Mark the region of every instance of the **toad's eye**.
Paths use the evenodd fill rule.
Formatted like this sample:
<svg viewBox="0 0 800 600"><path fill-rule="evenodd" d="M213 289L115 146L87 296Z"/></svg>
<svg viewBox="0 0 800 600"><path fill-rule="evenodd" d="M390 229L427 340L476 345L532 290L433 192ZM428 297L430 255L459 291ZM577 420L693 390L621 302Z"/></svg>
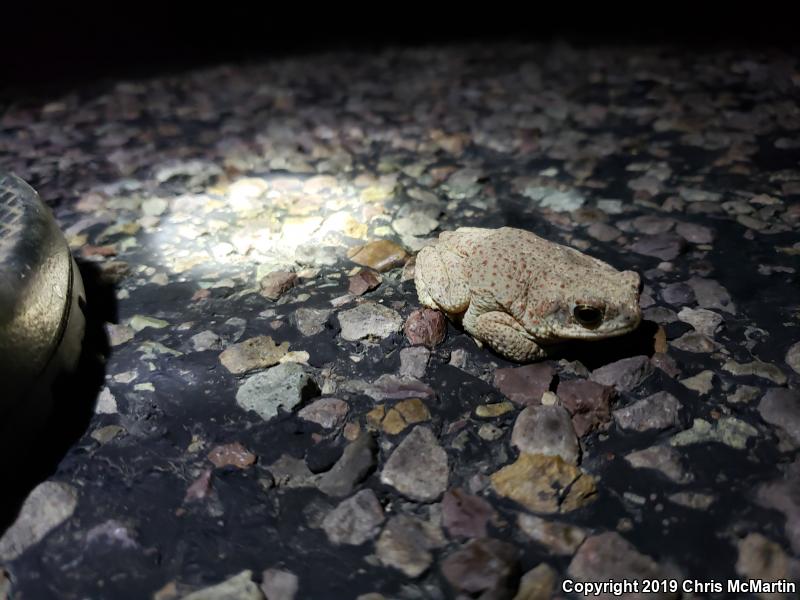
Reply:
<svg viewBox="0 0 800 600"><path fill-rule="evenodd" d="M575 318L583 327L590 328L596 328L602 321L603 317L603 313L602 309L593 306L585 305L577 305L574 309L573 314Z"/></svg>

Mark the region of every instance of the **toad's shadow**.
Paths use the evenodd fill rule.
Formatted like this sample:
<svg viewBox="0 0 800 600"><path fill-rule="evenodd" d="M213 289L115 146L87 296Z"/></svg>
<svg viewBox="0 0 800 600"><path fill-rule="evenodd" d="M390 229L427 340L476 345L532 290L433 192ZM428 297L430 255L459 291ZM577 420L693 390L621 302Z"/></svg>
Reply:
<svg viewBox="0 0 800 600"><path fill-rule="evenodd" d="M592 370L616 361L638 355L645 355L650 357L655 353L654 340L659 325L652 321L642 321L639 327L634 331L622 336L593 341L571 341L556 345L549 348L548 358L557 360L562 358L571 361L580 361L587 369Z"/></svg>
<svg viewBox="0 0 800 600"><path fill-rule="evenodd" d="M117 308L113 285L105 281L99 268L92 263L80 263L79 267L86 293L85 315L86 319L86 330L77 369L73 374L60 376L54 384L52 398L36 399L43 404L41 411L45 416L32 423L29 419L3 422L0 438L0 479L4 491L0 495L0 536L14 520L24 500L33 488L52 474L73 444L82 437L90 422L97 397L105 377L105 363L110 351L104 323L116 321Z"/></svg>

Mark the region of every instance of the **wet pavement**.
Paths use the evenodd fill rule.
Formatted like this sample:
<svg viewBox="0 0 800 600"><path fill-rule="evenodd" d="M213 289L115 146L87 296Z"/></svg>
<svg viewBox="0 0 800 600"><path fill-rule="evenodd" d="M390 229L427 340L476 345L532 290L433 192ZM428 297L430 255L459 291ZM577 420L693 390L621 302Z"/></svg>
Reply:
<svg viewBox="0 0 800 600"><path fill-rule="evenodd" d="M554 44L386 50L372 55L339 53L230 66L84 88L62 97L0 106L0 167L27 179L52 207L92 289L112 293L106 304L90 293L88 308L107 317L103 373L90 421L46 480L34 489L0 542L0 598L140 598L397 599L566 597L561 581L664 580L691 585L642 597L727 597L727 580L799 581L800 575L800 286L800 64L780 52L687 52L672 48L582 48ZM561 347L547 360L524 367L503 359L434 311L421 310L413 282L415 254L445 230L506 225L522 228L642 275L643 324L627 337Z"/></svg>

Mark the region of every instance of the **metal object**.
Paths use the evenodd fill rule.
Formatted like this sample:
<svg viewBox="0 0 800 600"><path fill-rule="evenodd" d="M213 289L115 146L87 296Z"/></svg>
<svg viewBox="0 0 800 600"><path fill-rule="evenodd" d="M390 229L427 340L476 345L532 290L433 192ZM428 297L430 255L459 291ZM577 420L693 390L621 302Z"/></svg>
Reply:
<svg viewBox="0 0 800 600"><path fill-rule="evenodd" d="M54 380L60 373L74 370L79 359L85 328L83 309L85 295L82 281L67 244L50 211L31 187L14 175L0 173L0 386L0 423L14 421L20 416L31 417L48 409L38 400L42 396L49 397Z"/></svg>

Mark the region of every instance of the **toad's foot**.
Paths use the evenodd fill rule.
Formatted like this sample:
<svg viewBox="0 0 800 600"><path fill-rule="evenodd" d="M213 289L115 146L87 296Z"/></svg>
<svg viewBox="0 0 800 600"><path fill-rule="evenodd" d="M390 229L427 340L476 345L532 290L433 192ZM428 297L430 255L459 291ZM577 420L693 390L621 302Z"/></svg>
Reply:
<svg viewBox="0 0 800 600"><path fill-rule="evenodd" d="M546 357L545 352L513 317L506 313L497 311L486 312L474 318L471 308L466 314L464 320L464 328L475 337L483 341L500 354L512 360L519 362L526 362Z"/></svg>
<svg viewBox="0 0 800 600"><path fill-rule="evenodd" d="M440 248L428 247L422 249L417 257L416 273L415 280L419 299L422 304L431 308L440 309L451 317L459 315L465 312L469 304L470 296L467 277L464 271L462 259L453 252Z"/></svg>

